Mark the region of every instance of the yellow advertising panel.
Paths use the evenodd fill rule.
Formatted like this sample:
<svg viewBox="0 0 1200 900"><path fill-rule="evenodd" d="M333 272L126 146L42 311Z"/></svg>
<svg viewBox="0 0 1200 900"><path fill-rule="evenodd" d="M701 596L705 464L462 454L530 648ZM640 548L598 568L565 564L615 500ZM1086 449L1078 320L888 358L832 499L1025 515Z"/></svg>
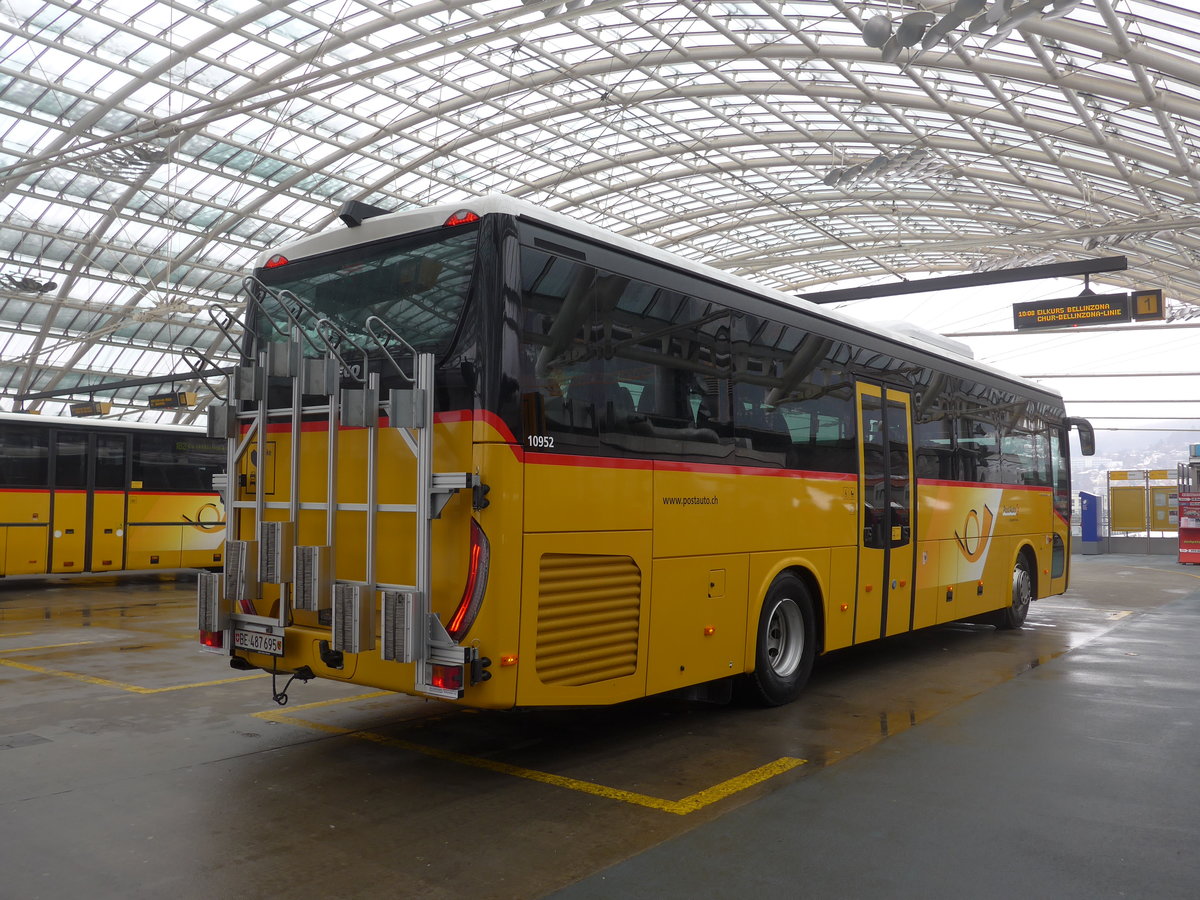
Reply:
<svg viewBox="0 0 1200 900"><path fill-rule="evenodd" d="M1130 485L1126 486L1109 486L1110 531L1145 531L1147 526L1146 489L1141 485Z"/></svg>
<svg viewBox="0 0 1200 900"><path fill-rule="evenodd" d="M1179 523L1178 510L1178 488L1174 484L1165 486L1150 486L1150 493L1151 531L1177 531Z"/></svg>

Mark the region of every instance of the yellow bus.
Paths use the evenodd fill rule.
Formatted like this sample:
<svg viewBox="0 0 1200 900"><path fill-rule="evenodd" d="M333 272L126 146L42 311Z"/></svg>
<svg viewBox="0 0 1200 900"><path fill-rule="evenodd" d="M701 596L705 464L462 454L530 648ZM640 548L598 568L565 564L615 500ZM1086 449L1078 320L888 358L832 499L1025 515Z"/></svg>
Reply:
<svg viewBox="0 0 1200 900"><path fill-rule="evenodd" d="M202 576L198 600L201 644L239 667L324 678L489 708L608 704L682 688L736 689L753 702L776 706L796 698L819 654L948 621L984 618L1002 628L1020 627L1031 602L1067 589L1070 535L1068 430L1077 425L1086 454L1093 437L1086 421L1067 419L1059 394L973 361L968 348L932 334L868 324L506 197L488 197L462 209L443 207L391 214L348 203L342 227L263 254L246 283L248 345L231 385L237 402L213 411L209 433L229 439L230 538L224 577Z"/></svg>
<svg viewBox="0 0 1200 900"><path fill-rule="evenodd" d="M213 488L213 477L223 473L227 454L224 442L208 438L203 429L4 413L0 415L0 576L38 574L222 567L225 521L222 496Z"/></svg>

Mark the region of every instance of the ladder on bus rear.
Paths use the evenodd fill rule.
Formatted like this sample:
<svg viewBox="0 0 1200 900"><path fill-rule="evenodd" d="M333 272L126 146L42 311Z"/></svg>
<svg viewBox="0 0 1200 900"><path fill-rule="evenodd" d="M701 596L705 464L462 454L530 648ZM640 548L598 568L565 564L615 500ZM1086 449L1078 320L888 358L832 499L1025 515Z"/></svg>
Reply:
<svg viewBox="0 0 1200 900"><path fill-rule="evenodd" d="M372 315L365 323L366 334L383 364L393 369L405 386L380 397L380 372L370 372L371 350L288 291L275 293L253 278L246 278L247 322L255 299L267 296L285 312L289 326L285 341L258 341L257 357L243 362L230 377L229 403L210 407L208 435L228 440L225 510L228 519L224 575L202 574L197 590L200 631L263 635L263 645L281 644L292 609L318 613L332 628L330 648L335 653L379 652L383 659L414 666L414 692L452 700L461 696L479 662L477 649L456 644L431 608L432 568L432 524L454 493L477 485L474 474L433 472L434 356L418 352L380 318ZM412 514L416 520L412 584L380 583L376 574L379 512ZM380 409L415 459L415 503L380 505L378 495ZM325 413L329 429L325 501L300 503L300 437L305 417ZM339 502L338 450L341 428L367 428L366 504ZM337 534L336 515L339 510L365 511L365 579L337 579L334 567ZM270 502L265 497L265 468L268 426L283 423L291 428L288 501ZM325 511L325 541L320 545L297 545L300 509ZM258 451L253 500L239 500L238 467L253 444ZM264 616L256 609L264 584L276 585L279 593L277 616ZM286 380L292 394L290 407L269 408L270 386ZM389 349L388 338L413 359L412 375L407 374ZM434 678L434 667L460 670L461 678ZM240 527L244 510L253 510L251 528ZM265 519L266 511L287 510L282 518ZM323 403L304 406L305 396L325 398ZM348 378L356 386L342 388ZM376 621L377 596L381 619Z"/></svg>

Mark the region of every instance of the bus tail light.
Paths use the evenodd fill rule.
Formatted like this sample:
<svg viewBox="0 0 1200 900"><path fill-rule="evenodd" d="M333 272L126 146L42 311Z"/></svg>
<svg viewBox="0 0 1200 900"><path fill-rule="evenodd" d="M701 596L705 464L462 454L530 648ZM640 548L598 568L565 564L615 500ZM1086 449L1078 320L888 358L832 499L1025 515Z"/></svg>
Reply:
<svg viewBox="0 0 1200 900"><path fill-rule="evenodd" d="M473 223L479 220L479 216L472 211L465 209L460 209L451 215L444 223L444 227L450 227L465 224Z"/></svg>
<svg viewBox="0 0 1200 900"><path fill-rule="evenodd" d="M457 643L467 633L477 617L486 589L490 557L490 544L484 532L475 519L471 519L471 525L468 575L462 598L447 628L448 635Z"/></svg>
<svg viewBox="0 0 1200 900"><path fill-rule="evenodd" d="M280 267L288 264L289 260L284 256L280 254L276 254L269 259L265 264L265 268L271 269Z"/></svg>
<svg viewBox="0 0 1200 900"><path fill-rule="evenodd" d="M200 631L200 644L204 647L215 649L223 649L223 644L224 632L220 631Z"/></svg>
<svg viewBox="0 0 1200 900"><path fill-rule="evenodd" d="M464 686L464 670L462 665L431 664L430 669L430 684L436 688L452 691L461 691Z"/></svg>

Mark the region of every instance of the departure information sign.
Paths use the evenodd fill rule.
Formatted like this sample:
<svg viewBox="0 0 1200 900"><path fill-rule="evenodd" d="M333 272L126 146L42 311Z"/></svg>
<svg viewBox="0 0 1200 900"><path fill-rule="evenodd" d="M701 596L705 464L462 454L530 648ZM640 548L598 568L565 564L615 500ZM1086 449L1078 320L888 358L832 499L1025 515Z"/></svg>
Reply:
<svg viewBox="0 0 1200 900"><path fill-rule="evenodd" d="M1130 321L1129 295L1125 293L1113 294L1096 294L1080 297L1019 303L1013 305L1014 328L1019 329L1072 326L1084 324L1106 324Z"/></svg>
<svg viewBox="0 0 1200 900"><path fill-rule="evenodd" d="M1131 299L1131 313L1134 321L1158 320L1165 320L1165 308L1161 289L1148 289L1133 292Z"/></svg>
<svg viewBox="0 0 1200 900"><path fill-rule="evenodd" d="M1160 289L1149 289L1126 293L1095 294L1069 298L1018 303L1013 305L1014 328L1018 330L1067 327L1083 325L1100 325L1133 321L1161 320L1165 318L1165 307Z"/></svg>
<svg viewBox="0 0 1200 900"><path fill-rule="evenodd" d="M192 392L174 391L169 393L156 394L149 397L148 404L150 408L168 409L181 408L190 408L196 405L196 394Z"/></svg>

